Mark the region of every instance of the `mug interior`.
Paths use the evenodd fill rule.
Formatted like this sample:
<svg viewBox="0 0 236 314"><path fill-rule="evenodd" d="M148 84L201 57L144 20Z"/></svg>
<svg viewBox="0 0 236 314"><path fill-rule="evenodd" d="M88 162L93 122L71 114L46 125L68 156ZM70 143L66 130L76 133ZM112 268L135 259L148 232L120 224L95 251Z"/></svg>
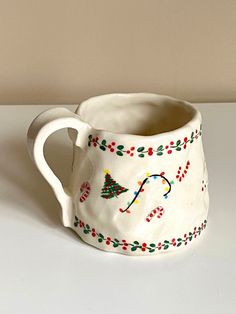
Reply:
<svg viewBox="0 0 236 314"><path fill-rule="evenodd" d="M115 133L139 135L145 136L158 134L174 130L184 126L192 120L197 114L196 109L189 104L189 103L166 96L144 93L139 93L135 94L112 94L99 96L91 98L81 103L76 112L81 116L82 120L88 123L95 129L104 130Z"/></svg>

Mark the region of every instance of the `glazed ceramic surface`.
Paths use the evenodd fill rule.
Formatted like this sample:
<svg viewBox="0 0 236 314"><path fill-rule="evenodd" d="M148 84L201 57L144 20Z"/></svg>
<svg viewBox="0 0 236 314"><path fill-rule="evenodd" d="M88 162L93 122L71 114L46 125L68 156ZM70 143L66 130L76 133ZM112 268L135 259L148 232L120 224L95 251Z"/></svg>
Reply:
<svg viewBox="0 0 236 314"><path fill-rule="evenodd" d="M52 187L62 208L62 221L65 226L73 229L86 242L103 250L133 255L142 255L175 250L194 242L206 227L209 200L208 195L208 178L202 143L202 122L200 113L189 103L165 96L145 93L136 94L111 94L91 98L79 105L75 114L63 108L51 109L39 115L31 124L28 134L28 145L30 154L42 174ZM65 188L49 167L43 155L43 146L49 135L62 128L69 128L69 134L74 146L73 170L70 185Z"/></svg>

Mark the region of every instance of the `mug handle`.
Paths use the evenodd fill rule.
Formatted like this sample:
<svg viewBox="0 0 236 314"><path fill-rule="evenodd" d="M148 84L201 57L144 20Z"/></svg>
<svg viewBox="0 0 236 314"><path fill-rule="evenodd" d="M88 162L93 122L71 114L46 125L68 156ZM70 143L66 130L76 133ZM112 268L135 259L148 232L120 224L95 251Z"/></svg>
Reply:
<svg viewBox="0 0 236 314"><path fill-rule="evenodd" d="M34 119L29 128L27 135L27 144L29 153L31 158L43 176L48 182L52 188L62 208L62 221L65 227L71 227L71 220L73 213L73 203L72 196L68 190L64 188L61 182L49 166L44 155L44 145L48 137L53 133L64 128L71 128L77 130L77 135L75 138L75 144L82 148L86 145L88 133L91 129L91 127L80 119L79 115L73 113L67 109L58 107L60 108L56 108L50 109L40 114Z"/></svg>

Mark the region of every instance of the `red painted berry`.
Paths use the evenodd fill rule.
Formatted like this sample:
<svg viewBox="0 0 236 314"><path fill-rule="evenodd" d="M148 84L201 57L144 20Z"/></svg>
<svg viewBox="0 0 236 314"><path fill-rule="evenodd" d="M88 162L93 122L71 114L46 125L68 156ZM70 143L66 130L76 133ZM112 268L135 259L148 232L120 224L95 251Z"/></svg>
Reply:
<svg viewBox="0 0 236 314"><path fill-rule="evenodd" d="M93 145L95 148L97 145L97 143L94 142Z"/></svg>
<svg viewBox="0 0 236 314"><path fill-rule="evenodd" d="M145 247L148 245L145 243L143 243L142 246Z"/></svg>
<svg viewBox="0 0 236 314"><path fill-rule="evenodd" d="M108 148L110 149L112 147L109 143Z"/></svg>
<svg viewBox="0 0 236 314"><path fill-rule="evenodd" d="M108 245L110 245L110 241L107 240L106 243Z"/></svg>
<svg viewBox="0 0 236 314"><path fill-rule="evenodd" d="M167 145L164 147L167 149L170 147Z"/></svg>
<svg viewBox="0 0 236 314"><path fill-rule="evenodd" d="M153 155L153 151L148 151L148 155L150 156Z"/></svg>
<svg viewBox="0 0 236 314"><path fill-rule="evenodd" d="M172 141L171 140L170 145L174 145L174 142Z"/></svg>
<svg viewBox="0 0 236 314"><path fill-rule="evenodd" d="M183 147L185 150L187 146L185 143Z"/></svg>
<svg viewBox="0 0 236 314"><path fill-rule="evenodd" d="M114 146L117 144L114 142L112 142L111 145Z"/></svg>
<svg viewBox="0 0 236 314"><path fill-rule="evenodd" d="M95 231L94 233L93 231L91 235L93 236L91 237L93 237L97 236L96 235Z"/></svg>
<svg viewBox="0 0 236 314"><path fill-rule="evenodd" d="M158 247L161 247L162 245L160 241L158 244Z"/></svg>
<svg viewBox="0 0 236 314"><path fill-rule="evenodd" d="M172 243L176 241L174 237L171 241Z"/></svg>
<svg viewBox="0 0 236 314"><path fill-rule="evenodd" d="M130 150L127 150L126 153L129 154L130 154Z"/></svg>
<svg viewBox="0 0 236 314"><path fill-rule="evenodd" d="M135 147L131 147L130 149L131 151L135 150Z"/></svg>
<svg viewBox="0 0 236 314"><path fill-rule="evenodd" d="M114 152L114 148L112 148L111 147L110 152Z"/></svg>
<svg viewBox="0 0 236 314"><path fill-rule="evenodd" d="M168 150L167 153L170 154L172 153L172 150Z"/></svg>
<svg viewBox="0 0 236 314"><path fill-rule="evenodd" d="M109 237L106 238L108 239L106 240L111 241L111 238Z"/></svg>
<svg viewBox="0 0 236 314"><path fill-rule="evenodd" d="M125 246L122 247L123 250L127 250L127 247Z"/></svg>
<svg viewBox="0 0 236 314"><path fill-rule="evenodd" d="M141 248L142 251L146 251L146 248L144 247Z"/></svg>
<svg viewBox="0 0 236 314"><path fill-rule="evenodd" d="M130 155L131 157L135 155L133 154L132 152Z"/></svg>
<svg viewBox="0 0 236 314"><path fill-rule="evenodd" d="M92 228L92 232L95 232L95 228Z"/></svg>
<svg viewBox="0 0 236 314"><path fill-rule="evenodd" d="M122 240L123 243L127 242L125 241L127 240Z"/></svg>
<svg viewBox="0 0 236 314"><path fill-rule="evenodd" d="M186 136L184 139L185 144L188 140L188 138Z"/></svg>

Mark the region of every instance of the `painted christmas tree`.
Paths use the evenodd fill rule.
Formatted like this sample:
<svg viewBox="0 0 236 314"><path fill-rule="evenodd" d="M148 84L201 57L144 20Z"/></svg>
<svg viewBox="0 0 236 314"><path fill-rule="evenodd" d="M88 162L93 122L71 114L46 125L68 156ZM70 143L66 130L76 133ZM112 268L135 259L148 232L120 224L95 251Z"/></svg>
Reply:
<svg viewBox="0 0 236 314"><path fill-rule="evenodd" d="M109 199L114 197L118 197L120 194L128 191L129 190L125 188L118 184L111 176L108 170L104 170L105 174L105 180L104 185L101 192L101 197L106 198L104 199Z"/></svg>

